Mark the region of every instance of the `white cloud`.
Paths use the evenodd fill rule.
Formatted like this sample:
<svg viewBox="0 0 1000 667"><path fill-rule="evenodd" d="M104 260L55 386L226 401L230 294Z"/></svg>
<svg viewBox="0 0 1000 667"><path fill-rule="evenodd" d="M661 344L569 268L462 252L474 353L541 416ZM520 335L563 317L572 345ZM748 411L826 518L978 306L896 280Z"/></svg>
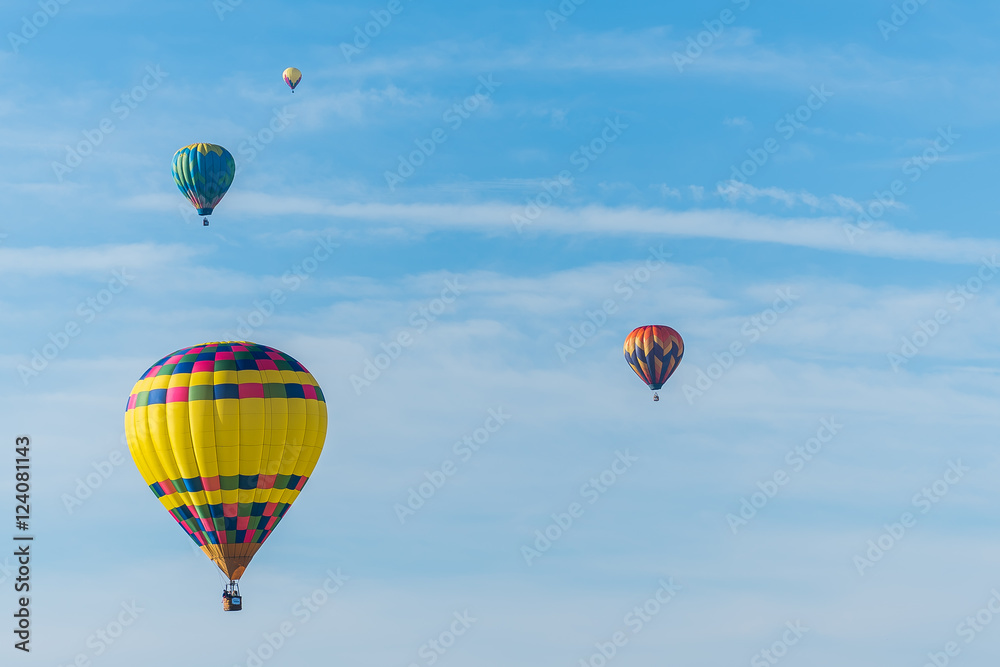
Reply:
<svg viewBox="0 0 1000 667"><path fill-rule="evenodd" d="M854 643L905 641L916 622L934 630L936 619L914 614L908 597L914 575L951 567L961 574L938 587L943 628L950 628L995 561L996 540L953 536L950 522L974 522L997 498L989 443L1000 377L937 365L991 368L1000 303L992 283L901 374L892 373L883 355L900 334L945 302L948 285L866 287L835 279L793 279L801 301L774 325L692 406L681 391L741 334L742 323L771 303L778 282L715 276L706 268L673 263L659 270L628 300L614 286L646 259L630 261L593 265L528 277L475 271L457 277L468 289L358 397L347 378L410 325L410 314L436 296L447 274L435 271L384 281L362 276L324 280L302 290L327 297L315 305L283 308L254 336L293 354L317 376L329 400L332 429L316 475L243 581L248 608L260 626L221 647L206 638L220 628L217 577L130 469L120 469L71 517L57 497L118 447L124 393L150 362L178 346L195 342L230 313L200 306L208 296L194 282L157 285L172 297L150 321L143 312L108 325L94 349L73 348L26 391L4 381L1 399L39 442L64 442L64 457L40 470L37 484L54 492L39 506L49 528L65 540L106 529L109 511L138 538L128 541L85 540L81 548L113 582L96 594L55 572L41 580L40 600L61 596L52 621L71 657L122 601L137 598L147 614L105 658L109 666L134 664L135 656L199 618L192 642L208 660L235 661L290 614L292 604L315 587L327 568L340 567L354 579L283 651L290 659L324 647L333 622L345 655L371 656L371 641L389 631L397 639L379 648L386 660L407 660L455 608L473 608L482 620L467 644L470 653L507 645L528 603L540 655L555 662L617 629L623 613L655 592L658 577L673 576L685 589L635 646L636 650L695 652L721 664L731 651L705 654L704 640L720 632L746 654L788 618L800 618ZM852 573L850 558L957 456L976 469L864 580ZM632 325L654 317L676 325L688 343L685 359L656 406L621 358L621 339ZM615 450L628 446L643 466L628 473L529 569L518 549L578 495L579 486L607 466ZM832 413L845 430L760 512L745 532L733 536L724 518L730 512ZM453 452L451 446L500 404L512 420L403 527L392 506ZM620 308L565 364L553 348L608 297ZM85 601L95 610L94 624L82 626L67 611ZM237 275L214 275L219 290L253 278ZM876 608L852 621L842 608ZM151 569L170 586L148 588ZM775 599L774 581L784 582L792 592ZM829 507L839 509L838 522L825 519ZM413 609L423 609L423 621L413 624ZM875 629L880 610L891 620ZM737 595L729 583L745 582Z"/></svg>
<svg viewBox="0 0 1000 667"><path fill-rule="evenodd" d="M584 73L639 77L705 77L734 79L760 87L805 90L814 85L825 84L837 95L850 96L867 104L897 104L901 98L933 100L967 94L967 110L979 116L994 112L1000 103L1000 91L992 66L973 67L948 61L893 57L858 44L817 45L810 48L761 43L759 32L740 24L729 27L695 62L679 72L671 54L684 51L689 32L660 26L631 31L579 32L544 36L544 40L505 47L483 41L442 40L389 55L375 57L324 72L322 76L347 79L392 75L413 70L481 73L520 70L535 72L575 71ZM330 58L337 63L340 52Z"/></svg>
<svg viewBox="0 0 1000 667"><path fill-rule="evenodd" d="M814 210L834 211L839 213L856 214L865 210L862 205L850 198L835 194L827 197L821 197L806 191L793 192L779 187L771 187L761 188L734 180L718 184L716 193L731 203L742 201L753 202L759 199L767 199L782 203L789 208L801 204L809 207ZM906 206L894 200L889 203L881 205L896 209L902 209Z"/></svg>
<svg viewBox="0 0 1000 667"><path fill-rule="evenodd" d="M202 251L184 245L160 245L149 243L135 244L60 248L43 246L27 248L0 247L0 273L15 273L28 276L57 275L61 276L92 273L101 273L124 267L162 268L190 258Z"/></svg>
<svg viewBox="0 0 1000 667"><path fill-rule="evenodd" d="M589 206L573 209L552 206L525 229L529 234L556 235L592 234L621 235L640 233L665 237L718 239L768 243L863 255L961 264L978 263L984 257L1000 252L1000 241L990 239L950 238L940 233L910 232L879 224L852 238L844 228L855 221L849 217L785 218L738 211L715 209L680 211L651 208ZM319 216L345 221L360 221L395 226L405 223L424 230L455 229L504 234L516 233L511 217L516 214L523 215L523 206L497 202L478 204L435 204L335 203L315 198L278 196L268 194L246 192L230 206L233 212L254 215L294 214ZM126 204L138 208L166 210L176 209L176 197L136 197ZM839 207L852 208L846 197L831 200ZM778 188L770 193L776 197L792 197ZM814 201L800 193L799 201Z"/></svg>
<svg viewBox="0 0 1000 667"><path fill-rule="evenodd" d="M669 197L679 199L682 197L680 190L677 188L672 187L665 184L660 184L652 186L664 197Z"/></svg>

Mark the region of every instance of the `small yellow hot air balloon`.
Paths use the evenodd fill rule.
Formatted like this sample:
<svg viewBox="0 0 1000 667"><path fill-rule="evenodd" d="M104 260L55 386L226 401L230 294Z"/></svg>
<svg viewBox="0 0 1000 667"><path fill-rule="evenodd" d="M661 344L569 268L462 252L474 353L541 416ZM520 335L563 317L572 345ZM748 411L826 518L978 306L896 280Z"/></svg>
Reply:
<svg viewBox="0 0 1000 667"><path fill-rule="evenodd" d="M302 77L300 70L293 67L286 68L283 73L283 78L286 84L291 88L293 93L295 88L299 83Z"/></svg>
<svg viewBox="0 0 1000 667"><path fill-rule="evenodd" d="M222 595L225 610L241 610L242 602L237 583L249 563L293 503L312 474L322 450L327 428L327 408L324 395L313 376L293 358L273 348L245 341L210 342L179 350L154 363L132 388L125 415L125 429L129 450L145 482L187 534L230 580Z"/></svg>

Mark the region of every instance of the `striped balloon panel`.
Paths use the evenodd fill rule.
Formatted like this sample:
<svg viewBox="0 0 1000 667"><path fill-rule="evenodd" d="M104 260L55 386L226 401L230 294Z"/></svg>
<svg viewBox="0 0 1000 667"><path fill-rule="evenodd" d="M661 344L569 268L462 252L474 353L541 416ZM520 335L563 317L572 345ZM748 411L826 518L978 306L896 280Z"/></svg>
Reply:
<svg viewBox="0 0 1000 667"><path fill-rule="evenodd" d="M627 337L624 344L624 354L627 361L638 376L653 390L659 390L676 369L684 353L684 344L680 334L670 327L659 325L637 327Z"/></svg>

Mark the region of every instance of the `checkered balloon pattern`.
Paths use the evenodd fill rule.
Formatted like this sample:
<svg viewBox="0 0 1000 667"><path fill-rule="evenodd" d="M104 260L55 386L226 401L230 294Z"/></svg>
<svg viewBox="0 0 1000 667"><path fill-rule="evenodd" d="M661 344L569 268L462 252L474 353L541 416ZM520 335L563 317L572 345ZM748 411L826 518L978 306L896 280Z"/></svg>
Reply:
<svg viewBox="0 0 1000 667"><path fill-rule="evenodd" d="M231 576L236 568L219 561L240 552L246 562L277 526L310 477L323 447L327 425L327 410L324 396L314 377L292 357L267 346L242 341L209 343L181 349L156 362L141 377L132 390L126 407L125 424L130 451L147 485L188 535ZM247 549L215 548L211 545L248 545Z"/></svg>

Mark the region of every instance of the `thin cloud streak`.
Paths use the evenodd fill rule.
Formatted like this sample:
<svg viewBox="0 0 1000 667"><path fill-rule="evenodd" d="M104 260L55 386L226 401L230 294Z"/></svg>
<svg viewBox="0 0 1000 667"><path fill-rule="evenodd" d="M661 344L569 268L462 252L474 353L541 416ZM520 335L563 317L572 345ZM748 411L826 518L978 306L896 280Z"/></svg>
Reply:
<svg viewBox="0 0 1000 667"><path fill-rule="evenodd" d="M151 243L65 248L40 246L27 248L0 248L0 274L9 273L34 276L47 275L76 275L130 267L168 266L179 261L187 259L202 252L182 245L159 245Z"/></svg>
<svg viewBox="0 0 1000 667"><path fill-rule="evenodd" d="M704 238L775 244L869 256L954 264L973 264L1000 252L1000 239L950 238L940 234L908 232L881 225L849 235L844 226L855 224L853 219L836 217L786 218L722 209L675 211L655 208L643 209L631 207L615 208L594 205L578 208L549 208L524 228L529 234L552 235L630 235L638 233L681 238ZM498 202L478 204L438 204L334 203L316 198L286 197L246 192L232 207L235 213L255 215L310 215L391 225L414 224L428 231L441 229L468 230L504 234L516 234L512 215L523 215L524 206ZM126 206L144 209L176 209L176 199L151 194L124 202Z"/></svg>

